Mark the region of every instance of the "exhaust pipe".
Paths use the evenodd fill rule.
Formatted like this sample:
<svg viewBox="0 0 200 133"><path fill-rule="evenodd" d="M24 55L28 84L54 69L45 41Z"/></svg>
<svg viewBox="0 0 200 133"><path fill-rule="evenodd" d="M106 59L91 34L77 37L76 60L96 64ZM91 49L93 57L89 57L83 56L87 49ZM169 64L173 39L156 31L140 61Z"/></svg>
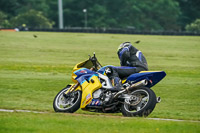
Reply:
<svg viewBox="0 0 200 133"><path fill-rule="evenodd" d="M142 86L146 86L148 83L149 82L145 79L146 80L142 80L130 86L123 90L118 92L114 97L115 98L119 97L118 96L126 91L130 91L134 89Z"/></svg>
<svg viewBox="0 0 200 133"><path fill-rule="evenodd" d="M134 89L140 87L145 86L149 83L148 82L145 78L145 80L142 80L134 84L127 88L126 87L127 91L130 91Z"/></svg>
<svg viewBox="0 0 200 133"><path fill-rule="evenodd" d="M157 103L160 103L161 101L161 97L160 96L156 98Z"/></svg>

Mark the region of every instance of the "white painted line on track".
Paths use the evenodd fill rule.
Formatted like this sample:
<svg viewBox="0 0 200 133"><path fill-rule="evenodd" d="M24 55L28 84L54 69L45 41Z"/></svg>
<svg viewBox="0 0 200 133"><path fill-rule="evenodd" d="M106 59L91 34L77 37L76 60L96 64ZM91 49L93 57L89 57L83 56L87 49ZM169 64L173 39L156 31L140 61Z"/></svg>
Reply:
<svg viewBox="0 0 200 133"><path fill-rule="evenodd" d="M2 109L0 109L1 112L14 112L14 110Z"/></svg>
<svg viewBox="0 0 200 133"><path fill-rule="evenodd" d="M14 110L4 109L0 109L0 112L25 112L38 113L49 113L47 112L41 112L37 111L25 110Z"/></svg>
<svg viewBox="0 0 200 133"><path fill-rule="evenodd" d="M146 118L144 119L155 120L169 121L180 122L196 122L200 123L200 121L190 120L186 120L172 119L158 118ZM0 112L21 112L36 113L42 113L40 114L45 113L51 113L49 112L41 112L37 111L25 110L18 110L4 109L0 109ZM75 115L82 115L89 116L91 115L81 114L72 114ZM113 117L121 117L119 116L110 116ZM110 117L106 115L105 115L106 117ZM103 115L99 115L102 116L103 116Z"/></svg>
<svg viewBox="0 0 200 133"><path fill-rule="evenodd" d="M178 121L176 122L180 121L184 121L195 122L200 122L200 121L186 120L172 119L158 118L147 118L145 119L156 120L170 121Z"/></svg>

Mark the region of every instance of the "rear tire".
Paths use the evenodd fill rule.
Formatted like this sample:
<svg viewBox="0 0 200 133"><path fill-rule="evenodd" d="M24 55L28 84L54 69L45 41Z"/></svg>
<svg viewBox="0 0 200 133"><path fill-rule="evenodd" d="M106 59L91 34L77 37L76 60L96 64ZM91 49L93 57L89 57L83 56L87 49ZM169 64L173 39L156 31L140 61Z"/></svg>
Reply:
<svg viewBox="0 0 200 133"><path fill-rule="evenodd" d="M67 98L62 94L66 94L65 93L71 86L72 85L68 85L67 87L63 89L58 93L54 99L53 103L53 107L55 112L63 112L72 113L76 111L80 108L81 98L82 94L81 96L81 91L76 91L72 92Z"/></svg>
<svg viewBox="0 0 200 133"><path fill-rule="evenodd" d="M129 94L134 98L125 99L124 104L122 104L121 110L123 115L129 117L138 116L142 117L143 116L147 116L153 111L155 107L157 102L156 100L156 96L154 92L150 88L144 87L142 87L135 90Z"/></svg>

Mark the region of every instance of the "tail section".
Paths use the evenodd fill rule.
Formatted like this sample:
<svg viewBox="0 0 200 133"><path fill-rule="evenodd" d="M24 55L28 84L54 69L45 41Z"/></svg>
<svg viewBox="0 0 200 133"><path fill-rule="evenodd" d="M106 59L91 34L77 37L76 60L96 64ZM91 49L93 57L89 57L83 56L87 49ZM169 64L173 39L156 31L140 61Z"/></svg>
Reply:
<svg viewBox="0 0 200 133"><path fill-rule="evenodd" d="M163 79L166 75L167 74L163 71L141 71L140 73L136 73L131 75L127 78L126 82L130 82L135 83L141 80L145 79L149 81L149 82L146 86L150 88L151 87L153 86Z"/></svg>

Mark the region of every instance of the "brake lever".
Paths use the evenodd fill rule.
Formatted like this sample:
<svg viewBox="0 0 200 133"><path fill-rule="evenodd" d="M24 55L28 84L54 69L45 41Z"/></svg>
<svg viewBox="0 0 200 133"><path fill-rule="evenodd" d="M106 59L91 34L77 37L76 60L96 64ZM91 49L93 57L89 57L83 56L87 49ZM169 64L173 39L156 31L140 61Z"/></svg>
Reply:
<svg viewBox="0 0 200 133"><path fill-rule="evenodd" d="M90 60L91 58L90 54L89 56L88 54L89 58Z"/></svg>

